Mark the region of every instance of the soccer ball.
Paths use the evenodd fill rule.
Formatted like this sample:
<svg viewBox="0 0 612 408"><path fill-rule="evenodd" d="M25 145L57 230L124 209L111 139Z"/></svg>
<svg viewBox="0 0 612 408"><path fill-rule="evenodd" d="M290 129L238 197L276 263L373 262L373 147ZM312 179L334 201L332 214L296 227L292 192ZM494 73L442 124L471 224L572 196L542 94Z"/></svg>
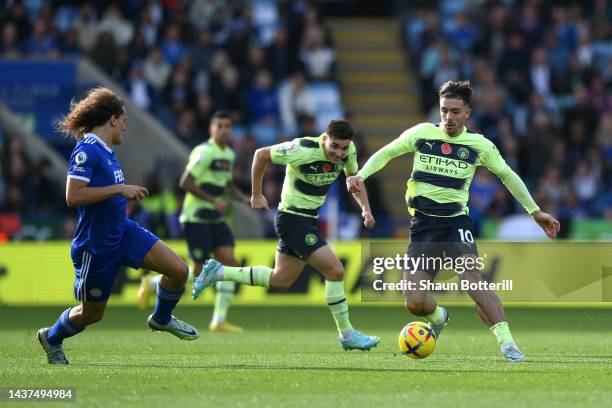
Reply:
<svg viewBox="0 0 612 408"><path fill-rule="evenodd" d="M399 346L401 353L410 358L415 359L421 359L430 355L435 350L436 341L434 333L430 323L419 321L415 321L404 326L399 335Z"/></svg>

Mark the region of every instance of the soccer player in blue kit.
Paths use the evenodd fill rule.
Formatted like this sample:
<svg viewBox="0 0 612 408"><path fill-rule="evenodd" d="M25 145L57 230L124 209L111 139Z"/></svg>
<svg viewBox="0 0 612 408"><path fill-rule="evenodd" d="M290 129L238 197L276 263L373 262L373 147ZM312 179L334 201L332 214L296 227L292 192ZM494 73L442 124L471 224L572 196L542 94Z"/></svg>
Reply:
<svg viewBox="0 0 612 408"><path fill-rule="evenodd" d="M148 193L147 189L140 186L124 184L124 176L112 146L121 144L126 127L126 114L123 102L108 88L94 88L80 102L72 104L70 112L59 124L59 130L74 137L78 142L71 155L66 188L66 199L68 206L78 208L78 222L71 248L71 255L76 274L74 289L75 298L80 304L65 310L51 327L38 330L37 337L47 355L49 364L68 364L63 348L63 340L82 332L86 327L102 319L116 274L122 265L137 268L141 267L156 271L163 275L157 290L157 302L154 312L148 318L148 326L154 331L167 331L184 340L193 340L199 337L198 331L190 325L172 316L172 311L183 294L189 268L170 248L155 235L127 218L126 209L128 200L142 200Z"/></svg>

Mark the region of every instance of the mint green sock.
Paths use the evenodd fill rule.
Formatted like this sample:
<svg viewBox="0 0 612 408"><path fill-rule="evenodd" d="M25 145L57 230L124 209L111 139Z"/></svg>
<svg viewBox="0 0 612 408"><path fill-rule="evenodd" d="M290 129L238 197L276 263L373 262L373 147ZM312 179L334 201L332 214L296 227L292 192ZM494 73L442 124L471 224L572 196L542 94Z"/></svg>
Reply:
<svg viewBox="0 0 612 408"><path fill-rule="evenodd" d="M193 266L190 266L188 269L188 275L187 282L185 283L190 283L194 281L194 275Z"/></svg>
<svg viewBox="0 0 612 408"><path fill-rule="evenodd" d="M438 305L437 305L435 310L430 314L425 316L428 321L435 324L442 323L444 316L443 309Z"/></svg>
<svg viewBox="0 0 612 408"><path fill-rule="evenodd" d="M223 269L221 280L226 281L231 281L246 284L252 286L262 286L267 288L269 287L270 277L273 269L266 266L254 266L236 267L224 266Z"/></svg>
<svg viewBox="0 0 612 408"><path fill-rule="evenodd" d="M490 327L491 332L496 336L497 340L500 345L506 343L511 342L515 342L512 336L507 322L500 322Z"/></svg>
<svg viewBox="0 0 612 408"><path fill-rule="evenodd" d="M325 285L326 301L331 311L331 313L335 321L339 332L343 335L353 329L349 319L348 305L346 300L343 281L339 282L333 282L325 280Z"/></svg>
<svg viewBox="0 0 612 408"><path fill-rule="evenodd" d="M213 323L220 323L225 321L227 316L228 310L230 306L235 291L236 283L231 281L221 281L216 283L216 287L217 291L215 299L215 303L212 320Z"/></svg>

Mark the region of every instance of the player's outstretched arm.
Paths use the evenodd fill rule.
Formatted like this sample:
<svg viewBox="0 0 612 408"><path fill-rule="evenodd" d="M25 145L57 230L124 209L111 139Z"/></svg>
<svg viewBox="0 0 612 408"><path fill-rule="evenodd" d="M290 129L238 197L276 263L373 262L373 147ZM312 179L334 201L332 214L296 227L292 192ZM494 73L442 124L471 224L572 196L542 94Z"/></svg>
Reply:
<svg viewBox="0 0 612 408"><path fill-rule="evenodd" d="M360 207L362 211L361 215L363 219L363 223L365 227L369 229L373 228L375 224L375 220L371 212L371 209L365 185L362 185L359 191L352 193L352 195ZM348 178L347 183L348 185Z"/></svg>
<svg viewBox="0 0 612 408"><path fill-rule="evenodd" d="M66 192L66 204L71 207L93 204L107 199L117 194L121 195L127 199L139 201L148 195L148 190L144 187L132 185L117 184L101 187L88 187L86 181L76 179L68 177L67 181Z"/></svg>
<svg viewBox="0 0 612 408"><path fill-rule="evenodd" d="M356 175L347 178L347 188L349 192L354 193L365 187L363 181L373 174L382 169L389 161L406 153L414 152L414 141L417 127L413 127L405 131L397 138L383 147L371 156Z"/></svg>
<svg viewBox="0 0 612 408"><path fill-rule="evenodd" d="M555 238L560 228L560 223L554 217L542 211L533 199L524 183L521 179L507 164L503 159L496 148L492 148L483 158L483 165L496 174L508 189L514 198L520 202L529 214L533 216L534 221L541 227L549 238Z"/></svg>
<svg viewBox="0 0 612 408"><path fill-rule="evenodd" d="M271 162L270 146L256 150L252 166L252 173L251 177L252 181L252 192L250 202L252 208L260 210L268 210L269 208L267 201L262 192L263 177L268 166Z"/></svg>
<svg viewBox="0 0 612 408"><path fill-rule="evenodd" d="M220 199L212 195L207 193L198 186L194 177L190 172L186 169L183 173L179 182L179 186L184 190L203 200L207 201L211 203L215 206L216 210L223 214L226 213L229 208L229 204L223 200Z"/></svg>

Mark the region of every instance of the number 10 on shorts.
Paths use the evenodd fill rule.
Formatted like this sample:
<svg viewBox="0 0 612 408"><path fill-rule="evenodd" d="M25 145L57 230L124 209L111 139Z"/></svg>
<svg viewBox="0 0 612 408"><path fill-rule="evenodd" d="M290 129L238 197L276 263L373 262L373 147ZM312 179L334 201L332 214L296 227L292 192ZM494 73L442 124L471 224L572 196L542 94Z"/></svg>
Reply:
<svg viewBox="0 0 612 408"><path fill-rule="evenodd" d="M461 242L464 243L470 244L474 243L474 239L471 231L470 230L458 229L459 235L460 233Z"/></svg>

